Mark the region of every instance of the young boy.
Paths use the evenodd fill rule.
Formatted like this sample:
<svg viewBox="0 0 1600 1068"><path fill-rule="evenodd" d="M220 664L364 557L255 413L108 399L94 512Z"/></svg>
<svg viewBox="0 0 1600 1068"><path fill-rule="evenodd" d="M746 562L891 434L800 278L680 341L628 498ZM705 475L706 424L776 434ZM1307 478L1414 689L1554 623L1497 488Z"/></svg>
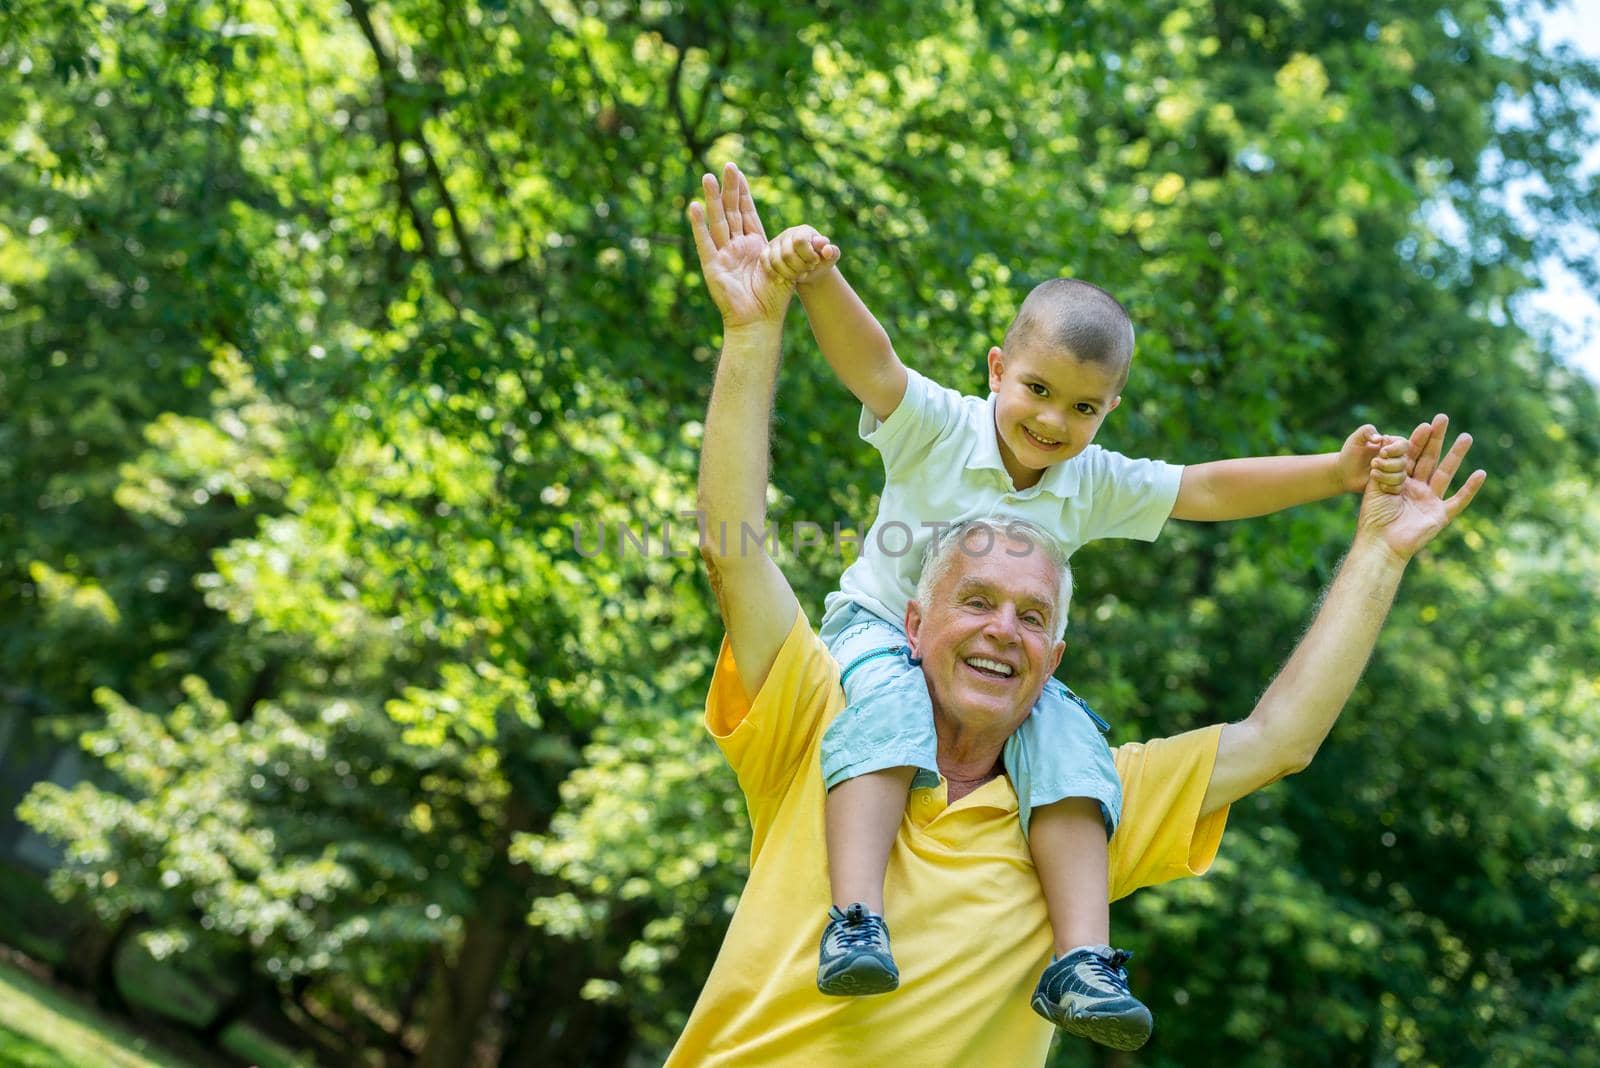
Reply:
<svg viewBox="0 0 1600 1068"><path fill-rule="evenodd" d="M795 283L824 357L863 406L859 433L882 452L887 474L876 521L827 604L819 634L839 662L848 707L829 725L822 747L828 792L826 824L833 906L821 942L817 985L824 994L853 995L893 991L899 979L883 917L885 868L912 789L946 782L952 800L965 790L956 778L940 779L935 725L924 677L908 652L903 623L927 542L936 528L981 515L1014 515L1031 520L1058 538L1067 554L1096 537L1156 538L1168 518L1217 521L1255 516L1364 487L1369 475L1398 483L1404 476L1405 438L1385 438L1363 425L1333 454L1224 460L1190 467L1123 457L1092 444L1105 417L1119 405L1134 346L1133 327L1122 305L1098 287L1065 278L1043 283L1028 295L1002 342L987 353L990 398L964 397L903 366L883 329L836 270L837 252L810 227L795 227L774 238L765 254L770 267ZM1127 988L1126 953L1109 948L1107 841L1120 815L1121 789L1098 716L1054 678L1004 751L1054 932L1054 960L1042 974L1031 1004L1065 1031L1120 1049L1137 1049L1151 1034L1151 1014ZM1004 678L1011 665L976 657L966 668L991 678ZM1066 603L1053 621L1028 612L1016 625L1065 629Z"/></svg>

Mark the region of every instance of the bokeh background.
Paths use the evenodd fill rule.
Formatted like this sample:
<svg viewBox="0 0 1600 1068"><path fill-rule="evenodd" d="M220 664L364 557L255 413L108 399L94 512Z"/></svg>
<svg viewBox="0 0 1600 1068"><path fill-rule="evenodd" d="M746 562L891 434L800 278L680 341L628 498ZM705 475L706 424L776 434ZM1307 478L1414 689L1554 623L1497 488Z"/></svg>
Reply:
<svg viewBox="0 0 1600 1068"><path fill-rule="evenodd" d="M1135 371L1101 444L1177 462L1332 447L1365 420L1399 432L1444 409L1492 476L1471 512L1411 572L1367 678L1312 769L1239 805L1213 873L1134 896L1112 918L1159 1028L1137 1056L1061 1046L1053 1066L1600 1065L1600 570L1600 402L1532 292L1550 263L1596 291L1595 63L1537 38L1540 5L1415 0L704 2L583 0L10 0L0 11L0 936L0 1062L32 1064L226 1063L431 1066L659 1064L694 1001L743 881L748 843L742 801L697 718L721 629L697 560L660 553L661 520L691 507L702 417L719 337L682 216L700 173L736 159L749 173L770 230L807 221L843 247L843 267L913 365L969 392L983 389L981 362L1031 284L1066 273L1119 294L1140 328ZM1082 551L1064 676L1130 740L1244 714L1289 649L1346 544L1352 497L1246 523L1173 526L1156 545L1101 544ZM773 519L855 526L871 518L882 473L795 308L774 436ZM814 619L846 560L813 547L781 560ZM92 1055L41 1029L50 1007L103 1039Z"/></svg>

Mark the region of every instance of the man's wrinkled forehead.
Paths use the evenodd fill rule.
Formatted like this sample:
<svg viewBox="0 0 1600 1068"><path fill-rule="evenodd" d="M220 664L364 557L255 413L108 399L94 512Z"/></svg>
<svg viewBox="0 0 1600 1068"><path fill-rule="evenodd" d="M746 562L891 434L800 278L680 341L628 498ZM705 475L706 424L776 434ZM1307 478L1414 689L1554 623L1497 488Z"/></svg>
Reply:
<svg viewBox="0 0 1600 1068"><path fill-rule="evenodd" d="M1002 534L995 535L991 544L980 538L966 538L954 555L952 565L940 586L952 594L978 588L1019 601L1029 601L1054 610L1059 588L1059 578L1052 565L1049 554L1026 538Z"/></svg>

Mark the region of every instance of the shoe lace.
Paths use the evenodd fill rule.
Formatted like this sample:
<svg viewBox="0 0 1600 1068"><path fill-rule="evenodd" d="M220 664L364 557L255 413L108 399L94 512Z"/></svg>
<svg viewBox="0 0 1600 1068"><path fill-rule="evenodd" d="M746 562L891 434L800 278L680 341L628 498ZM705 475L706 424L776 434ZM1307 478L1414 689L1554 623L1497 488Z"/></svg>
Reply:
<svg viewBox="0 0 1600 1068"><path fill-rule="evenodd" d="M1123 950L1115 950L1109 958L1101 956L1097 953L1090 953L1088 964L1092 972L1105 981L1114 989L1126 989L1127 981L1124 966L1133 956L1131 952Z"/></svg>
<svg viewBox="0 0 1600 1068"><path fill-rule="evenodd" d="M851 948L868 947L874 946L879 940L883 921L870 913L859 903L852 906L844 912L844 923L840 925L838 932L838 941L843 946Z"/></svg>

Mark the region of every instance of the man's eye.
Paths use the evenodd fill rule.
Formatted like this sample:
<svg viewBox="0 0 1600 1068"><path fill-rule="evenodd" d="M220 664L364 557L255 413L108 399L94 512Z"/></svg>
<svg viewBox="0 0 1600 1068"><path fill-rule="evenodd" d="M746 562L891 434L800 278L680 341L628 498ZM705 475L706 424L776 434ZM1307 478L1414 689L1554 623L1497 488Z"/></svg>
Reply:
<svg viewBox="0 0 1600 1068"><path fill-rule="evenodd" d="M1024 618L1025 622L1034 627L1042 627L1044 623L1043 617L1036 613L1028 613Z"/></svg>
<svg viewBox="0 0 1600 1068"><path fill-rule="evenodd" d="M987 602L982 598L974 597L966 600L965 604L968 606L981 609L987 607Z"/></svg>
<svg viewBox="0 0 1600 1068"><path fill-rule="evenodd" d="M1027 387L1036 395L1042 397L1048 396L1048 390L1043 385L1036 383L1032 383Z"/></svg>

